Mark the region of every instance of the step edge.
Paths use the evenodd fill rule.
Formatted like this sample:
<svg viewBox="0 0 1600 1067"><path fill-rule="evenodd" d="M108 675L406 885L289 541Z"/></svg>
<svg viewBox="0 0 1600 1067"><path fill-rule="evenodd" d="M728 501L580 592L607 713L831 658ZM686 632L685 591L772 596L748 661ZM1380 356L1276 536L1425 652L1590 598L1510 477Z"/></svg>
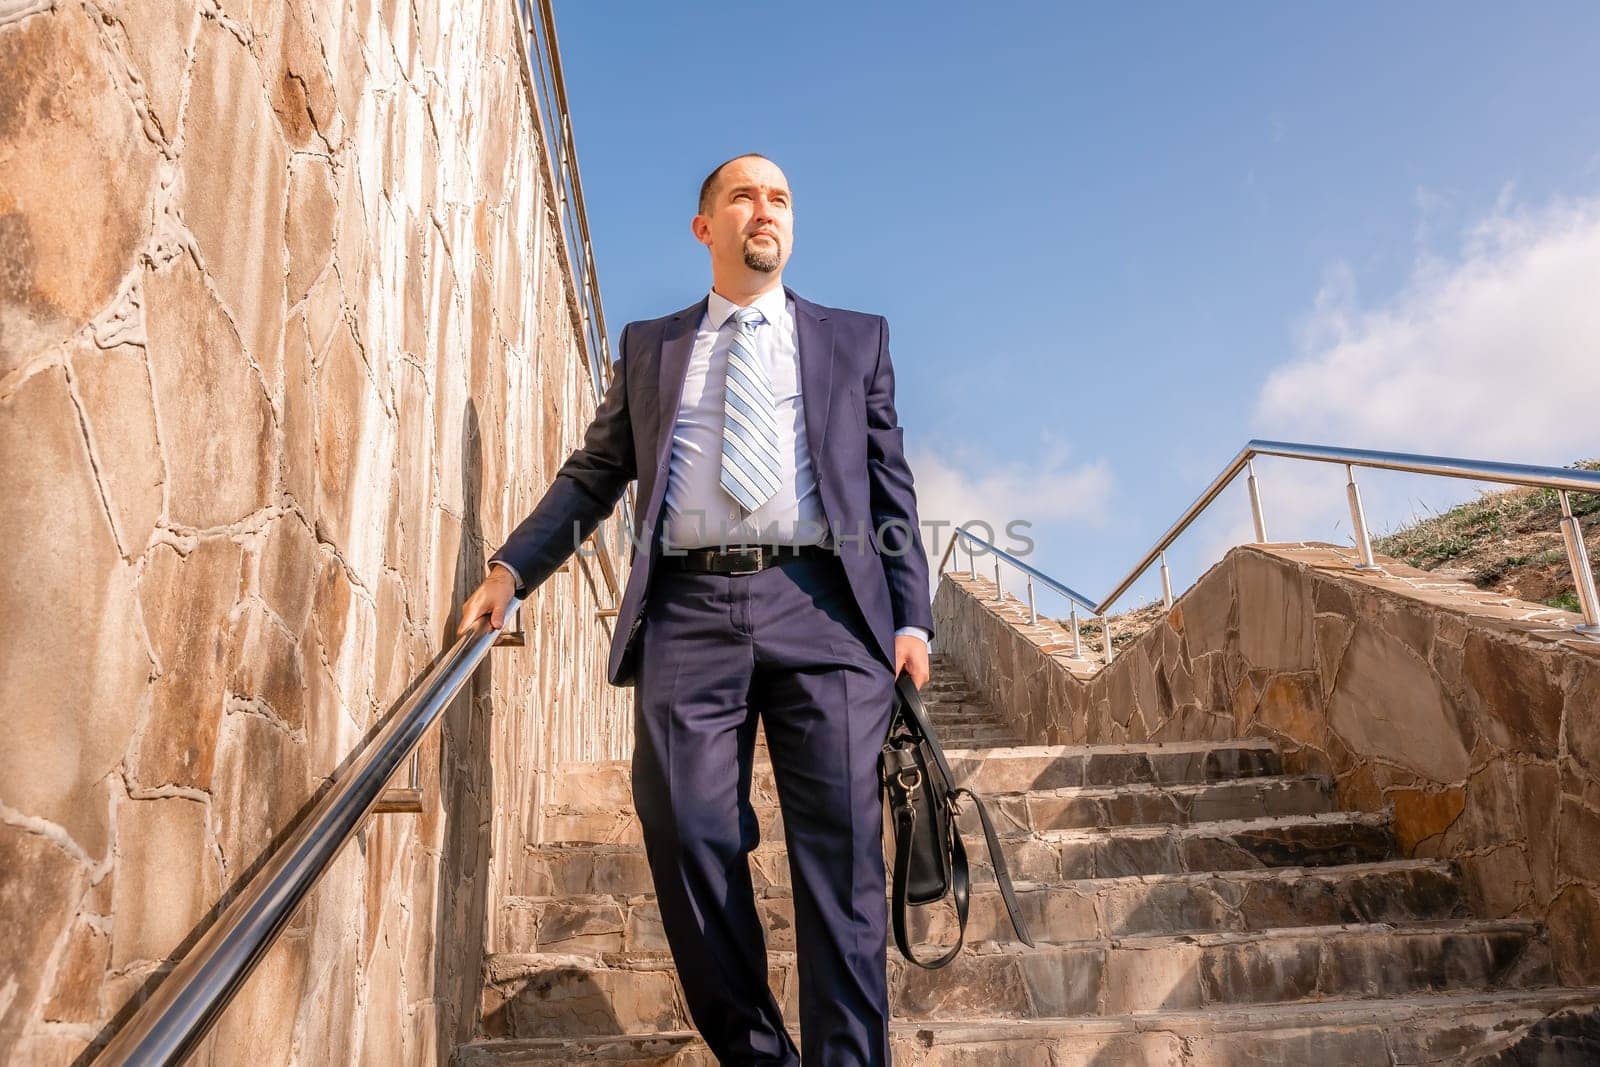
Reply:
<svg viewBox="0 0 1600 1067"><path fill-rule="evenodd" d="M1145 796L1199 794L1204 792L1231 789L1288 788L1309 785L1331 790L1334 784L1330 776L1314 774L1275 774L1210 780L1202 782L1140 782L1123 785L1068 786L1017 790L986 789L979 794L985 800L1001 797L1035 796L1063 799L1097 799L1131 794ZM632 813L637 809L632 805L593 807L579 807L560 801L551 801L541 806L545 814L594 814L606 812ZM771 808L771 804L756 805Z"/></svg>
<svg viewBox="0 0 1600 1067"><path fill-rule="evenodd" d="M1119 887L1125 884L1162 885L1216 880L1241 881L1291 881L1302 878L1351 877L1368 874L1397 874L1426 870L1454 878L1456 871L1451 861L1433 858L1402 858L1361 863L1320 866L1292 866L1138 875L1126 875L1048 882L1013 880L1013 887L1020 893L1044 890L1090 890ZM566 902L604 903L618 900L651 899L655 894L509 894L502 898L502 906L527 907L535 903ZM786 886L769 886L755 890L756 898L787 898L792 895ZM998 883L985 881L971 884L973 896L999 894Z"/></svg>
<svg viewBox="0 0 1600 1067"><path fill-rule="evenodd" d="M1176 946L1205 948L1261 942L1281 943L1299 939L1327 940L1349 934L1351 940L1378 934L1409 936L1471 936L1505 932L1539 939L1543 932L1542 924L1532 920L1479 919L1421 920L1411 922L1317 925L1265 928L1260 930L1174 934L1133 935L1062 942L1041 942L1045 947L1082 952L1130 947L1142 951L1160 950L1163 942ZM634 951L589 954L556 952L510 953L487 953L485 959L486 970L498 963L520 968L542 963L544 970L556 965L586 971L630 970L629 964L671 964L672 958L667 950ZM796 950L768 948L769 962L783 963L796 961ZM1010 952L982 953L985 957L1029 954L1038 951L1024 946Z"/></svg>
<svg viewBox="0 0 1600 1067"><path fill-rule="evenodd" d="M1212 750L1243 750L1282 753L1278 742L1263 738L1244 738L1213 741L1181 741L1138 743L1123 745L1020 745L999 749L974 750L946 747L947 756L977 751L992 759L995 752L1018 753L1025 757L1047 756L1053 758L1067 755L1097 753L1115 754L1190 753ZM609 760L585 761L560 761L551 770L558 775L571 768L624 767L630 763L628 757Z"/></svg>
<svg viewBox="0 0 1600 1067"><path fill-rule="evenodd" d="M932 1030L948 1033L970 1030L1020 1032L1014 1036L1049 1036L1050 1029L1070 1027L1078 1034L1128 1034L1193 1027L1225 1033L1304 1028L1309 1015L1330 1026L1350 1025L1349 1016L1375 1016L1374 1025L1388 1025L1410 1018L1504 1009L1535 1008L1553 1013L1577 1007L1600 1007L1600 987L1549 986L1522 990L1443 991L1388 998L1347 998L1202 1008L1187 1011L1157 1010L1098 1016L1050 1016L1027 1018L996 1016L928 1020L890 1019L891 1034ZM529 1048L558 1048L573 1042L608 1044L645 1041L699 1042L699 1033L693 1029L640 1033L534 1038L476 1038L460 1047Z"/></svg>
<svg viewBox="0 0 1600 1067"><path fill-rule="evenodd" d="M1356 825L1388 830L1391 821L1387 812L1359 812L1335 811L1285 816L1266 816L1248 819L1210 820L1185 824L1154 823L1118 825L1100 828L1078 828L1048 829L1018 833L1001 831L998 836L1002 843L1038 840L1052 843L1113 836L1203 836L1218 829L1225 833L1249 830L1296 827L1309 824L1335 826ZM522 848L524 855L540 850L565 851L586 850L600 852L643 853L644 845L612 842L582 842L548 841L523 843ZM782 842L764 838L755 849L777 851Z"/></svg>

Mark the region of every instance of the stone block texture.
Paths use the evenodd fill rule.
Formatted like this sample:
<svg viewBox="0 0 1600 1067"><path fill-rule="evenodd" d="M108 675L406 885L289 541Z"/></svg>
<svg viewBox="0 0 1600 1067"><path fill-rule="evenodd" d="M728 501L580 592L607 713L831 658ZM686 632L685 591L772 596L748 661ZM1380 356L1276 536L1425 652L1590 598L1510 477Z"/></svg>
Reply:
<svg viewBox="0 0 1600 1067"><path fill-rule="evenodd" d="M995 601L993 582L958 571L944 575L935 601L942 651L990 697L999 716L1030 742L1099 744L1210 738L1261 738L1281 747L1286 770L1330 778L1339 808L1387 813L1403 855L1455 862L1469 903L1480 916L1539 919L1552 928L1556 968L1567 982L1600 982L1594 947L1600 940L1600 645L1573 632L1574 615L1501 596L1380 558L1382 572L1358 572L1352 550L1320 543L1241 546L1199 579L1156 624L1104 664L1097 644L1080 658L1054 622L1029 625L1024 604Z"/></svg>
<svg viewBox="0 0 1600 1067"><path fill-rule="evenodd" d="M452 642L457 605L482 576L485 556L533 505L585 429L595 405L577 300L514 4L305 0L28 0L0 4L0 512L0 680L7 736L0 746L0 1062L68 1063L92 1053L153 987L443 647ZM539 835L540 801L556 763L627 754L630 695L603 682L614 575L600 558L555 575L526 605L527 645L498 651L419 752L423 814L375 816L346 850L192 1063L434 1063L476 1030L484 951L495 946L497 865Z"/></svg>

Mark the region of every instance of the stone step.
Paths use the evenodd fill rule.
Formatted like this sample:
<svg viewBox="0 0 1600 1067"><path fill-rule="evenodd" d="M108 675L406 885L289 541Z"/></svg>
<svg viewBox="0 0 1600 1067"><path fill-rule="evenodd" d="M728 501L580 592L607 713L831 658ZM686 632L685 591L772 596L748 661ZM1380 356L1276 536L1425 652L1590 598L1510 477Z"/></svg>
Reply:
<svg viewBox="0 0 1600 1067"><path fill-rule="evenodd" d="M949 722L978 722L1003 723L1004 721L989 705L958 700L947 702L926 702L925 709L934 723Z"/></svg>
<svg viewBox="0 0 1600 1067"><path fill-rule="evenodd" d="M935 669L930 671L930 678L918 691L925 701L937 695L954 691L970 691L972 687L969 681L957 671Z"/></svg>
<svg viewBox="0 0 1600 1067"><path fill-rule="evenodd" d="M981 727L993 730L1007 730L1014 738L1017 732L1012 726L996 719L946 716L932 716L932 722L935 738L944 749L959 747L953 740L951 731ZM1012 742L1009 747L1016 747L1021 743L1020 739Z"/></svg>
<svg viewBox="0 0 1600 1067"><path fill-rule="evenodd" d="M1015 728L1006 723L990 719L954 719L934 717L932 723L935 738L943 749L961 748L962 730L981 729L992 732L1004 731L1009 741L1005 747L1016 747L1022 744L1022 740Z"/></svg>
<svg viewBox="0 0 1600 1067"><path fill-rule="evenodd" d="M961 722L934 724L934 735L942 750L965 747L1017 747L1022 741L1012 726L996 722Z"/></svg>
<svg viewBox="0 0 1600 1067"><path fill-rule="evenodd" d="M953 687L935 692L923 691L923 706L930 712L955 708L967 708L973 713L994 717L998 714L984 695L965 687Z"/></svg>
<svg viewBox="0 0 1600 1067"><path fill-rule="evenodd" d="M998 713L977 694L967 691L952 691L925 697L923 703L925 708L931 715L957 713L988 718L999 718Z"/></svg>
<svg viewBox="0 0 1600 1067"><path fill-rule="evenodd" d="M1335 812L1327 814L1144 827L1114 827L1096 830L1049 830L1002 836L1001 844L1012 879L1053 884L1072 879L1174 874L1294 866L1329 866L1373 862L1394 858L1394 840L1383 814ZM583 844L528 844L511 874L510 895L545 896L593 894L638 895L654 891L642 845ZM758 888L789 884L788 857L782 842L761 841L749 856L753 884ZM969 838L968 854L974 882L994 880L986 848Z"/></svg>
<svg viewBox="0 0 1600 1067"><path fill-rule="evenodd" d="M986 809L999 832L1102 828L1123 825L1182 824L1325 813L1335 809L1331 781L1315 776L1265 776L1257 778L1169 785L1141 784L1118 787L1091 787L990 794L984 796ZM981 821L969 803L963 805L957 824L975 834L981 833Z"/></svg>
<svg viewBox="0 0 1600 1067"><path fill-rule="evenodd" d="M1056 943L1146 935L1261 930L1284 926L1408 921L1467 917L1459 887L1448 864L1431 860L1398 860L1372 864L1085 880L1051 884L1020 882L1015 886L1024 917L1037 943ZM502 913L500 942L519 951L585 954L667 950L656 900L649 894L511 898ZM1010 942L1015 936L996 886L989 882L973 887L966 940ZM794 949L792 898L785 887L770 887L756 896L771 949ZM917 944L953 943L958 926L949 898L934 905L909 909L911 935Z"/></svg>
<svg viewBox="0 0 1600 1067"><path fill-rule="evenodd" d="M933 691L924 690L922 695L924 707L930 711L943 708L968 707L993 715L992 708L982 696L969 688L962 686Z"/></svg>
<svg viewBox="0 0 1600 1067"><path fill-rule="evenodd" d="M961 723L945 725L934 724L934 734L941 747L947 751L956 748L994 749L1015 747L1021 744L1021 739L1012 727L998 723ZM764 734L758 732L754 746L759 758L766 760L768 749Z"/></svg>
<svg viewBox="0 0 1600 1067"><path fill-rule="evenodd" d="M1548 950L1533 922L1453 920L1439 923L1282 928L1259 932L1128 938L1061 945L976 945L936 972L918 968L890 952L887 967L891 1013L901 1019L1051 1018L1333 999L1385 998L1424 992L1524 989L1552 984L1553 974ZM640 952L595 956L552 954L498 955L489 959L483 1005L487 1037L569 1036L598 1033L650 1033L691 1027L670 954ZM794 952L769 952L769 982L787 1017L798 1018L798 977Z"/></svg>
<svg viewBox="0 0 1600 1067"><path fill-rule="evenodd" d="M1600 1062L1600 989L1543 990L1418 995L1381 1001L1359 999L1193 1011L1160 1011L1112 1017L891 1022L892 1061L901 1067L1022 1067L1233 1067L1245 1064L1460 1064L1471 1063L1576 1065ZM497 1067L598 1061L616 1067L716 1067L716 1061L694 1030L683 1029L647 1035L481 1039L456 1048L452 1067ZM792 1036L799 1042L796 1020L788 1017Z"/></svg>
<svg viewBox="0 0 1600 1067"><path fill-rule="evenodd" d="M1039 789L1093 786L1123 786L1144 783L1179 784L1282 774L1282 761L1276 746L1262 739L1109 746L1021 746L973 751L947 746L946 756L959 783L984 794ZM631 806L631 760L616 760L566 763L558 767L548 803L569 804L593 810ZM767 753L758 751L754 766L752 795L776 795Z"/></svg>
<svg viewBox="0 0 1600 1067"><path fill-rule="evenodd" d="M998 832L1194 822L1319 813L1333 810L1331 784L1323 777L1272 777L1195 784L1073 788L985 794L985 805ZM642 829L631 806L603 809L549 805L545 806L543 837L546 842L642 843ZM752 801L763 840L783 839L783 824L776 797L752 792ZM982 832L980 817L970 803L964 803L958 814L958 826L975 837Z"/></svg>

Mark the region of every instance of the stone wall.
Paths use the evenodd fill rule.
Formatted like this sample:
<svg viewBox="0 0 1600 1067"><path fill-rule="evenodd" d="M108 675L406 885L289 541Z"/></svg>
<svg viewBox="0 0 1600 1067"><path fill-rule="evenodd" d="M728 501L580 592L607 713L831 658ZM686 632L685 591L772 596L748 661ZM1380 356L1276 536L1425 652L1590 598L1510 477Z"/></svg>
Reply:
<svg viewBox="0 0 1600 1067"><path fill-rule="evenodd" d="M1382 575L1357 571L1353 551L1332 546L1279 544L1238 548L1201 578L1160 622L1120 653L1109 667L1073 658L1070 640L1055 622L1028 625L1025 606L1012 599L996 603L992 581L946 572L934 600L939 643L1031 743L1057 744L1265 736L1282 744L1291 771L1331 775L1344 808L1391 811L1399 842L1408 855L1449 858L1459 863L1475 909L1485 917L1532 916L1549 922L1565 982L1600 982L1600 644L1572 632L1573 615L1491 594L1380 558Z"/></svg>
<svg viewBox="0 0 1600 1067"><path fill-rule="evenodd" d="M107 1039L453 634L455 607L482 575L484 557L529 509L585 428L594 406L512 4L307 0L0 0L0 462L6 489L0 508L0 681L6 729L0 768L0 1061L68 1063ZM424 814L374 816L221 1021L196 1063L420 1063L442 1056L473 1027L499 840L524 834L554 760L625 755L627 693L603 682L608 627L594 612L616 601L591 560L555 576L528 605L529 646L499 651L420 752Z"/></svg>

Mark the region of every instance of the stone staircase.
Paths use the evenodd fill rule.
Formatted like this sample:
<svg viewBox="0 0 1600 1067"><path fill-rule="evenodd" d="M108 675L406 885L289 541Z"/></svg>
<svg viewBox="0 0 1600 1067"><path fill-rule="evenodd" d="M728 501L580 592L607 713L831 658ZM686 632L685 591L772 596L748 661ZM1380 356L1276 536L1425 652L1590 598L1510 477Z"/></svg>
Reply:
<svg viewBox="0 0 1600 1067"><path fill-rule="evenodd" d="M1313 1055L1328 1063L1600 1063L1600 990L1558 988L1543 930L1532 922L1473 918L1448 863L1401 858L1384 815L1336 811L1328 780L1285 774L1277 748L1262 740L1081 747L1023 746L950 666L937 657L925 695L957 776L986 797L1037 946L1015 943L984 855L976 871L967 950L942 971L923 971L888 950L896 1064L1277 1064ZM487 965L481 1038L455 1050L460 1067L597 1060L635 1064L714 1064L692 1028L662 932L623 760L564 766L546 814L546 841L525 846L501 912L501 942L519 950L492 955ZM794 1031L798 1012L787 859L771 766L759 750L752 791L762 836L749 861L768 935L770 982ZM913 933L926 944L954 937L954 912L944 905L914 910ZM962 820L970 844L981 839L974 813Z"/></svg>

